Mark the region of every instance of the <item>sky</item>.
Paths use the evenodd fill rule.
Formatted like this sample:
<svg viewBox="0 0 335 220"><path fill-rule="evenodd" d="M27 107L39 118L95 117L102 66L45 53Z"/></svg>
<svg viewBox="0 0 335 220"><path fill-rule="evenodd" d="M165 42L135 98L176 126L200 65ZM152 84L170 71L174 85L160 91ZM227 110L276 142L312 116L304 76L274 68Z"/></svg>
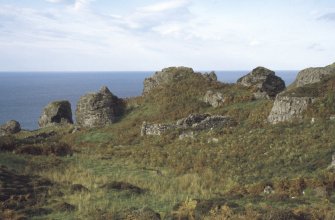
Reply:
<svg viewBox="0 0 335 220"><path fill-rule="evenodd" d="M246 70L261 66L277 70L297 70L313 66L324 66L335 62L335 0L329 0L172 0L15 0L0 0L0 71L116 71L125 70L134 71L157 70L171 66L187 66L199 70Z"/></svg>

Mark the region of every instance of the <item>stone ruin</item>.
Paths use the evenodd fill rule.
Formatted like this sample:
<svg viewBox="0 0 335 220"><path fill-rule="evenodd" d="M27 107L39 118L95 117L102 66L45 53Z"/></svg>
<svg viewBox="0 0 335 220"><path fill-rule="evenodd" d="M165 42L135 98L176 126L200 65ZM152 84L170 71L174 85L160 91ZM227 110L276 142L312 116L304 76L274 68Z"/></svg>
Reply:
<svg viewBox="0 0 335 220"><path fill-rule="evenodd" d="M207 130L218 128L235 126L237 123L233 118L226 116L216 115L212 116L208 114L191 114L187 117L179 120L174 124L150 124L146 122L143 123L141 129L141 136L150 135L161 135L166 132L174 129L187 130L192 130L196 131Z"/></svg>

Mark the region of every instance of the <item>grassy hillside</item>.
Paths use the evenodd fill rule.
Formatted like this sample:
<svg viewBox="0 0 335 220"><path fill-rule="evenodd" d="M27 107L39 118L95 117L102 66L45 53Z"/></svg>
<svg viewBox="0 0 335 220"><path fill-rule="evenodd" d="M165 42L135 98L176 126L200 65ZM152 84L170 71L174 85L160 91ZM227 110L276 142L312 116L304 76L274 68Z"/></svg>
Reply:
<svg viewBox="0 0 335 220"><path fill-rule="evenodd" d="M14 169L20 173L46 179L53 183L49 193L37 195L35 203L20 207L1 206L0 218L12 218L25 216L36 219L126 219L133 215L140 219L152 219L143 208L147 207L166 219L335 219L335 172L329 168L335 149L335 121L322 119L311 124L309 118L299 123L283 123L276 125L269 125L266 121L273 104L273 100L253 100L252 89L230 84L223 84L215 81L205 80L200 74L191 74L190 76L156 87L147 95L127 100L127 108L125 114L117 123L104 128L84 129L74 132L73 126L48 128L33 132L23 132L13 137L1 138L0 165L4 165L6 170ZM154 123L171 123L191 113L206 113L231 116L239 122L236 127L200 131L195 133L193 138L179 140L180 130L173 130L161 136L140 136L140 129L143 121ZM320 116L335 106L334 99L329 98L333 92L333 81L329 80L307 89L317 93L323 98L305 114ZM203 102L202 99L207 90L223 92L226 100L224 107L214 108ZM67 156L57 155L58 146L69 146L72 150L66 151ZM43 155L31 155L31 152L40 152L35 148L52 149L43 151ZM75 209L64 209L64 203L74 205ZM86 189L74 190L74 184L79 184ZM42 195L47 199L39 202ZM5 187L0 185L0 193ZM271 189L269 194L265 188ZM322 104L326 110L321 109Z"/></svg>

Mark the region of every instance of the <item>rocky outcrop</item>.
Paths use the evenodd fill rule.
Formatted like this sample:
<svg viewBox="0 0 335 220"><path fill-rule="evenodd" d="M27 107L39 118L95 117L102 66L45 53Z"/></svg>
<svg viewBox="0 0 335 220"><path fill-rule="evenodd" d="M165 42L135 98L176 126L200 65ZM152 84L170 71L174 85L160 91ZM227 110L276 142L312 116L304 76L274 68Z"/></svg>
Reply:
<svg viewBox="0 0 335 220"><path fill-rule="evenodd" d="M184 128L188 128L192 127L197 124L200 123L210 116L209 114L190 114L188 117L181 119L176 122L177 126Z"/></svg>
<svg viewBox="0 0 335 220"><path fill-rule="evenodd" d="M268 121L273 124L279 123L280 122L291 121L295 119L300 119L302 118L302 114L307 108L310 104L314 102L315 98L309 97L295 97L277 95L275 102L269 116L268 117Z"/></svg>
<svg viewBox="0 0 335 220"><path fill-rule="evenodd" d="M212 116L208 114L192 114L187 117L183 119L178 120L176 125L186 129L191 128L195 130L202 130L218 128L222 127L226 127L235 126L236 124L235 120L234 120L230 117L226 116L216 115Z"/></svg>
<svg viewBox="0 0 335 220"><path fill-rule="evenodd" d="M322 67L308 68L303 70L299 72L295 81L293 84L294 86L299 87L309 84L315 83L320 81L325 77L328 75L333 74L335 74L335 62L334 64L326 66L327 67Z"/></svg>
<svg viewBox="0 0 335 220"><path fill-rule="evenodd" d="M279 77L275 75L275 72L263 67L257 67L245 76L237 80L237 84L248 87L252 87L256 89L256 91L254 95L256 99L259 98L274 98L278 93L282 92L285 88L285 82Z"/></svg>
<svg viewBox="0 0 335 220"><path fill-rule="evenodd" d="M150 124L146 122L143 122L141 129L141 136L150 135L161 135L167 131L172 129L177 127L171 124Z"/></svg>
<svg viewBox="0 0 335 220"><path fill-rule="evenodd" d="M212 72L203 74L195 72L192 68L184 67L169 67L157 72L152 76L148 78L147 77L144 81L143 95L144 95L148 94L151 90L161 85L181 80L181 79L189 77L193 75L197 75L202 76L204 80L211 81L216 81L217 79L215 72Z"/></svg>
<svg viewBox="0 0 335 220"><path fill-rule="evenodd" d="M203 76L204 78L210 81L217 81L217 76L215 72L213 71L212 71L208 73L204 73Z"/></svg>
<svg viewBox="0 0 335 220"><path fill-rule="evenodd" d="M77 104L76 115L76 121L79 126L86 127L100 127L114 123L122 114L123 110L123 101L116 96L112 94L108 88L105 86L101 88L99 92L95 93L90 93L82 96Z"/></svg>
<svg viewBox="0 0 335 220"><path fill-rule="evenodd" d="M14 120L11 120L9 121L4 124L0 126L0 136L8 135L17 133L21 131L21 128L20 123Z"/></svg>
<svg viewBox="0 0 335 220"><path fill-rule="evenodd" d="M51 125L60 124L65 124L69 123L71 124L73 123L71 105L69 101L55 101L48 104L43 110L38 123L40 128L46 127Z"/></svg>
<svg viewBox="0 0 335 220"><path fill-rule="evenodd" d="M192 68L182 67L168 67L170 68L165 68L160 71L156 72L153 76L145 79L144 81L144 85L143 94L147 94L148 93L153 89L162 84L168 83L188 75L193 74L194 74L194 72Z"/></svg>
<svg viewBox="0 0 335 220"><path fill-rule="evenodd" d="M212 116L208 114L192 114L187 117L179 120L174 124L149 124L144 122L141 128L141 136L150 135L161 135L166 132L170 130L176 129L185 130L205 130L217 128L228 127L234 126L237 124L235 120L230 117L218 115ZM193 132L192 135L193 137Z"/></svg>
<svg viewBox="0 0 335 220"><path fill-rule="evenodd" d="M224 105L225 99L222 93L218 92L214 92L210 90L208 91L207 91L204 97L204 102L210 105L215 108L220 107Z"/></svg>

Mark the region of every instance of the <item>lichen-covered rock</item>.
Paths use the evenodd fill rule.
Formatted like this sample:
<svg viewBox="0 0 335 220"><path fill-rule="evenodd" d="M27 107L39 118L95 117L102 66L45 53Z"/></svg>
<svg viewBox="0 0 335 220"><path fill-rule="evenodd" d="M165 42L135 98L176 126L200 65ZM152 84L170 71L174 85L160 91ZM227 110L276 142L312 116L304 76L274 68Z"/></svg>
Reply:
<svg viewBox="0 0 335 220"><path fill-rule="evenodd" d="M300 87L309 84L315 83L320 81L326 76L331 74L335 74L335 62L334 64L326 66L326 67L313 67L305 69L299 72L295 81L293 84L294 85L297 87Z"/></svg>
<svg viewBox="0 0 335 220"><path fill-rule="evenodd" d="M268 69L263 67L257 67L245 76L237 80L237 84L242 85L248 87L252 87L256 89L255 99L256 98L262 98L267 97L274 98L278 93L282 92L285 88L285 83L280 77L276 76L274 71ZM264 93L261 96L260 93Z"/></svg>
<svg viewBox="0 0 335 220"><path fill-rule="evenodd" d="M210 90L208 91L207 91L204 97L204 102L210 104L211 106L215 108L220 107L224 105L225 99L222 93L218 92L214 92Z"/></svg>
<svg viewBox="0 0 335 220"><path fill-rule="evenodd" d="M218 128L235 126L237 124L235 120L231 117L218 115L212 116L208 114L191 114L187 117L179 120L174 124L150 124L143 122L141 129L141 136L150 135L161 135L167 131L175 129L180 129L181 131L188 130L204 130ZM182 134L181 139L182 139L186 136ZM193 138L193 132L192 135Z"/></svg>
<svg viewBox="0 0 335 220"><path fill-rule="evenodd" d="M8 135L17 133L21 131L21 128L20 123L14 120L11 120L9 121L4 124L0 126L0 136Z"/></svg>
<svg viewBox="0 0 335 220"><path fill-rule="evenodd" d="M236 121L230 117L227 116L217 115L212 116L208 114L192 114L187 117L179 120L178 120L176 124L182 128L191 128L195 130L203 130L216 128L223 127L228 127L236 125Z"/></svg>
<svg viewBox="0 0 335 220"><path fill-rule="evenodd" d="M121 99L112 94L108 88L104 86L100 90L99 92L95 93L90 93L82 96L77 104L76 115L76 121L79 126L86 127L100 127L114 123L121 115L123 111L123 103Z"/></svg>
<svg viewBox="0 0 335 220"><path fill-rule="evenodd" d="M170 68L165 68L160 71L156 72L153 76L145 79L144 81L144 85L143 94L147 94L148 93L154 88L162 84L167 83L168 83L174 80L179 80L177 79L191 74L195 74L192 68L182 67L168 67Z"/></svg>
<svg viewBox="0 0 335 220"><path fill-rule="evenodd" d="M175 128L176 128L176 126L169 124L150 124L146 122L143 122L141 129L141 136L150 135L157 135L157 136L161 135L167 131L172 129Z"/></svg>
<svg viewBox="0 0 335 220"><path fill-rule="evenodd" d="M41 128L52 125L59 124L64 124L68 123L72 124L73 123L71 105L69 101L64 100L62 101L55 101L48 104L43 110L38 123L40 128Z"/></svg>
<svg viewBox="0 0 335 220"><path fill-rule="evenodd" d="M177 121L176 125L185 128L189 128L196 124L197 124L204 120L211 115L207 114L190 114L188 117L181 119Z"/></svg>
<svg viewBox="0 0 335 220"><path fill-rule="evenodd" d="M213 81L217 81L217 76L215 72L213 71L212 71L208 73L204 73L203 76L208 80Z"/></svg>
<svg viewBox="0 0 335 220"><path fill-rule="evenodd" d="M314 102L315 98L309 97L298 97L282 96L278 95L275 101L272 109L269 116L268 117L268 121L273 124L279 123L280 122L291 121L294 119L300 119L302 118L302 114L307 108L310 104Z"/></svg>
<svg viewBox="0 0 335 220"><path fill-rule="evenodd" d="M202 76L204 80L209 81L216 81L217 79L215 72L212 72L203 74L195 72L192 68L184 67L169 67L157 72L152 76L148 78L147 77L144 81L143 95L144 95L148 94L151 90L161 85L179 81L182 79L187 78L193 75L197 75Z"/></svg>

